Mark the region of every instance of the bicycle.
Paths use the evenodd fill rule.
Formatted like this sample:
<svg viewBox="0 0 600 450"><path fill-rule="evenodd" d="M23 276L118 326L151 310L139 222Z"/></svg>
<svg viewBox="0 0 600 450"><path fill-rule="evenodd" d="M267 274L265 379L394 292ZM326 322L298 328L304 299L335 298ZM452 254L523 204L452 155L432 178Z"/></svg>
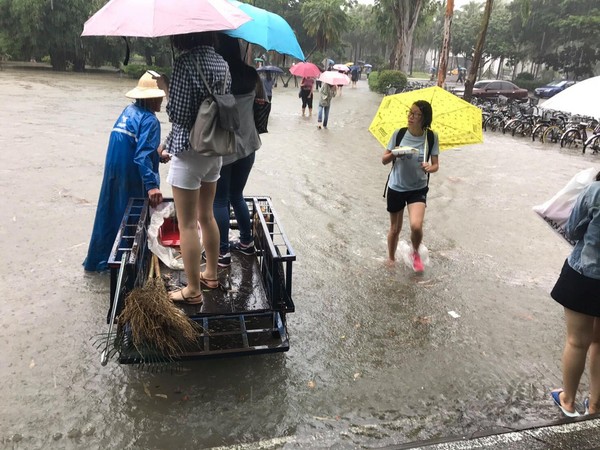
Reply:
<svg viewBox="0 0 600 450"><path fill-rule="evenodd" d="M581 144L583 148L583 152L585 152L584 143L588 140L587 133L588 128L593 130L599 123L594 119L589 119L586 121L580 121L575 123L565 131L561 137L560 142L561 148L576 148Z"/></svg>
<svg viewBox="0 0 600 450"><path fill-rule="evenodd" d="M598 154L600 151L600 124L594 128L592 136L587 139L584 144L583 149L583 154L587 150L591 150L593 154Z"/></svg>

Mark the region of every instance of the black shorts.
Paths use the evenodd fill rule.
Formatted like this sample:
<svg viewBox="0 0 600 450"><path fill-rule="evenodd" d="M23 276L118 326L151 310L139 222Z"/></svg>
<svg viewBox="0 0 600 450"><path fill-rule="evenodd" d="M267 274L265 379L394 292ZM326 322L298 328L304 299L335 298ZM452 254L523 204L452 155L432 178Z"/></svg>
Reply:
<svg viewBox="0 0 600 450"><path fill-rule="evenodd" d="M588 277L581 274L575 270L565 261L558 280L551 292L551 297L564 307L573 311L596 317L600 317L600 280Z"/></svg>
<svg viewBox="0 0 600 450"><path fill-rule="evenodd" d="M419 190L400 192L388 187L386 196L387 200L387 211L391 213L395 213L404 209L407 204L416 203L426 203L428 187Z"/></svg>

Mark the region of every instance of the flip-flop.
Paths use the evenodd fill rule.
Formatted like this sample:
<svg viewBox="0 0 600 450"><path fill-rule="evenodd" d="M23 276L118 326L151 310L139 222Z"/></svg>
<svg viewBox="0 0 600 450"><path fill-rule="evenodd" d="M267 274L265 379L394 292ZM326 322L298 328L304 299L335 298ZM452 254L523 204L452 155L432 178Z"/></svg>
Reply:
<svg viewBox="0 0 600 450"><path fill-rule="evenodd" d="M189 305L194 305L198 306L203 304L202 295L201 293L196 296L192 297L185 297L183 293L183 288L176 290L169 293L169 299L174 303L181 303ZM175 298L172 295L180 292L181 299Z"/></svg>
<svg viewBox="0 0 600 450"><path fill-rule="evenodd" d="M202 290L212 290L219 289L219 288L223 289L223 288L218 279L211 279L205 278L202 272L201 272L199 276L199 280L201 287ZM212 285L208 284L213 282L217 284L216 285Z"/></svg>
<svg viewBox="0 0 600 450"><path fill-rule="evenodd" d="M556 406L558 406L562 413L567 417L573 418L574 417L578 417L580 416L579 412L576 411L572 412L568 411L561 405L560 400L560 395L563 391L563 389L561 388L551 391L551 396Z"/></svg>
<svg viewBox="0 0 600 450"><path fill-rule="evenodd" d="M585 410L584 415L589 415L589 397L588 397L584 399L584 404Z"/></svg>

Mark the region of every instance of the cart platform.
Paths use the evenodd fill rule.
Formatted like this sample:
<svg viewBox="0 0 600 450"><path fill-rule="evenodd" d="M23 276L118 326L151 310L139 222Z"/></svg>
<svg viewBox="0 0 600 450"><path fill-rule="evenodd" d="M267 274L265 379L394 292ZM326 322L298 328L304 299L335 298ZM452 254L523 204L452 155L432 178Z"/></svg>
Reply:
<svg viewBox="0 0 600 450"><path fill-rule="evenodd" d="M197 341L174 359L179 360L191 360L218 357L288 351L289 345L286 316L295 310L291 295L292 287L292 264L297 258L282 228L269 197L246 197L253 223L254 243L257 251L253 256L232 252L232 265L227 268L219 268L219 280L225 289L203 291L203 305L182 305L181 309L194 321L200 325L202 330ZM109 260L111 275L111 292L107 323L112 326L124 304L127 294L134 288L143 284L147 278L151 255L147 242L147 230L150 220L148 200L132 198L127 208ZM130 332L114 340L113 350L121 364L140 364L161 359L161 355L145 355L136 350L131 341ZM162 276L168 286L177 287L186 285L185 273L167 268L161 264ZM238 226L232 217L231 226L235 230Z"/></svg>

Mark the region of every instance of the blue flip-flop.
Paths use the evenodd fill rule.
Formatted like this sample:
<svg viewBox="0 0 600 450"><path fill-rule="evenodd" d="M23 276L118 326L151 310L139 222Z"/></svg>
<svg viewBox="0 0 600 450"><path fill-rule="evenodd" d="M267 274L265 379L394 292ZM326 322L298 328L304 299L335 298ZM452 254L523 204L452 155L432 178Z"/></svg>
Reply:
<svg viewBox="0 0 600 450"><path fill-rule="evenodd" d="M551 396L556 406L558 406L562 413L567 417L573 418L574 417L579 417L580 415L578 411L571 412L564 409L560 402L560 398L559 396L562 391L563 393L563 389L558 389L551 391Z"/></svg>
<svg viewBox="0 0 600 450"><path fill-rule="evenodd" d="M584 400L584 404L585 410L584 415L589 415L589 397L588 397Z"/></svg>

